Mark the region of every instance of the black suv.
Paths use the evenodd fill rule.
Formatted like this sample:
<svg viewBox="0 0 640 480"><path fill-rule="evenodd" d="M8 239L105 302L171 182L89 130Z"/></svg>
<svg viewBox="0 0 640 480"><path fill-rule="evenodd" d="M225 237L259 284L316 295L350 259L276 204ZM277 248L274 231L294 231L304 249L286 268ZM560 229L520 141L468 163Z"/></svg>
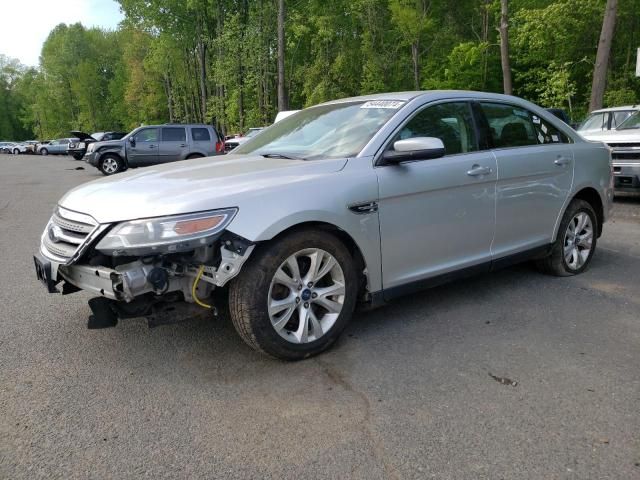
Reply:
<svg viewBox="0 0 640 480"><path fill-rule="evenodd" d="M80 140L77 142L70 142L67 149L67 154L72 155L76 160L80 160L84 157L88 145L95 142L114 140L118 140L122 138L126 135L126 132L97 132L90 135L79 131L72 131L71 134Z"/></svg>

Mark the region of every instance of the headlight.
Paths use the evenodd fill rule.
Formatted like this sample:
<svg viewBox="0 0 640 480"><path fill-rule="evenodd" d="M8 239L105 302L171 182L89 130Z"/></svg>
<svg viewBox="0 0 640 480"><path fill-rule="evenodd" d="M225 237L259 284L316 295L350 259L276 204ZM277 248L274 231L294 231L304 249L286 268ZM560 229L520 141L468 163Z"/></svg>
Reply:
<svg viewBox="0 0 640 480"><path fill-rule="evenodd" d="M112 256L133 255L148 255L160 253L171 253L187 251L212 243L217 237L229 224L237 212L236 208L181 215L153 218L129 221L118 224L95 246L98 251Z"/></svg>

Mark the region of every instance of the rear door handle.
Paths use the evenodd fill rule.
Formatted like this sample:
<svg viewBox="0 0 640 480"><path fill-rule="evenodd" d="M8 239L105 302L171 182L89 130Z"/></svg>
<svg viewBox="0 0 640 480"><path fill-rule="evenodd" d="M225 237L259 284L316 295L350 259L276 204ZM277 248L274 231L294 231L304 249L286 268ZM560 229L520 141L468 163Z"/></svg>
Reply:
<svg viewBox="0 0 640 480"><path fill-rule="evenodd" d="M187 146L186 144L180 144L179 146L183 148Z"/></svg>
<svg viewBox="0 0 640 480"><path fill-rule="evenodd" d="M566 157L558 157L554 162L555 164L559 166L563 166L568 164L570 163L570 159Z"/></svg>
<svg viewBox="0 0 640 480"><path fill-rule="evenodd" d="M154 144L148 146L150 147L148 148L152 149L156 147L156 145L152 145Z"/></svg>
<svg viewBox="0 0 640 480"><path fill-rule="evenodd" d="M488 167L484 167L477 164L473 165L471 169L467 171L467 175L472 176L477 176L486 175L492 173L492 169Z"/></svg>

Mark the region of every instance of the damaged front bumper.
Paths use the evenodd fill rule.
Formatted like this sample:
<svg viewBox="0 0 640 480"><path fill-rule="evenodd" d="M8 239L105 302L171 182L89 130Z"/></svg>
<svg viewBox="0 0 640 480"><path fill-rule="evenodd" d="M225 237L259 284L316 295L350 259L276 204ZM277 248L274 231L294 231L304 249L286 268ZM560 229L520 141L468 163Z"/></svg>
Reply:
<svg viewBox="0 0 640 480"><path fill-rule="evenodd" d="M206 297L214 287L224 287L229 280L236 276L256 245L245 242L241 246L237 239L227 239L220 242L218 260L215 265L208 265L210 259L186 262L169 261L161 257L151 261L139 259L113 268L98 265L78 264L65 265L48 258L40 253L34 256L36 275L50 293L60 292L57 287L61 280L75 288L64 285L62 293L72 293L78 290L84 290L109 300L131 302L136 298L149 293L160 295L181 290L187 302L192 302L192 287L199 267L203 266L201 296Z"/></svg>

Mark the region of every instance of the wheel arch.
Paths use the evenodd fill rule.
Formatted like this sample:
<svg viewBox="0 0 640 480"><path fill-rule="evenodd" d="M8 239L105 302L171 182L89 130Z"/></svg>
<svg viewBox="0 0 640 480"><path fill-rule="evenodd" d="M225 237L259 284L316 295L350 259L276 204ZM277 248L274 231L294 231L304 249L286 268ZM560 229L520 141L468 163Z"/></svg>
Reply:
<svg viewBox="0 0 640 480"><path fill-rule="evenodd" d="M577 189L563 207L557 219L553 237L553 241L556 240L561 221L570 205L573 200L578 199L583 200L590 204L596 213L596 218L597 238L601 236L605 219L604 212L604 202L598 190L592 186L586 185Z"/></svg>
<svg viewBox="0 0 640 480"><path fill-rule="evenodd" d="M361 248L353 237L348 232L331 222L317 221L306 221L290 225L280 231L268 240L263 240L257 243L268 243L294 232L302 230L315 230L324 231L334 236L339 239L347 249L354 261L360 280L358 287L358 295L360 297L370 291L370 284L369 269Z"/></svg>
<svg viewBox="0 0 640 480"><path fill-rule="evenodd" d="M596 213L597 225L597 236L601 237L604 221L604 204L600 195L596 189L592 187L585 187L581 189L573 196L572 200L577 199L583 200L590 204Z"/></svg>

